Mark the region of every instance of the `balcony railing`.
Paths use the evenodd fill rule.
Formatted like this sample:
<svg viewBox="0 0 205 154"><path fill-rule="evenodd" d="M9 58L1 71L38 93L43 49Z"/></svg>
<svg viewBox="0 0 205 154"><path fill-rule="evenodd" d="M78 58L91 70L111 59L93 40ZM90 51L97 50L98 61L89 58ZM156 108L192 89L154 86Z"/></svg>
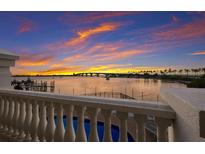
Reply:
<svg viewBox="0 0 205 154"><path fill-rule="evenodd" d="M175 114L172 109L165 105L158 105L153 103L133 100L107 99L103 98L74 96L61 95L46 93L22 91L8 90L0 90L0 139L3 141L45 141L49 142L56 141L70 141L68 142L77 141L99 141L97 126L98 120L104 123L103 141L113 141L111 127L113 123L119 127L119 141L128 141L128 137L127 133L130 132L133 136L135 141L147 141L146 136L146 124L151 116L158 132L156 133L157 141L168 141L168 128L173 122L175 118ZM84 123L86 118L90 120L90 129L89 134L86 134ZM77 131L74 130L73 121L73 117L77 117ZM64 119L66 116L66 123Z"/></svg>

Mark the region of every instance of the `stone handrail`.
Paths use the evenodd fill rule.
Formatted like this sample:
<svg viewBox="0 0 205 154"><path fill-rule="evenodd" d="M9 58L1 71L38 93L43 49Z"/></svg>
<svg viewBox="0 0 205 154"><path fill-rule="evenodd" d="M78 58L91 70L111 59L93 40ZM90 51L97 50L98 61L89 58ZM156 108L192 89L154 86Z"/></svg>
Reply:
<svg viewBox="0 0 205 154"><path fill-rule="evenodd" d="M147 116L152 116L157 126L157 141L168 141L168 128L172 123L175 118L175 114L172 109L165 105L159 105L148 102L130 100L110 99L91 97L60 95L48 93L8 90L0 90L0 137L8 141L88 141L99 141L97 126L98 117L101 115L103 117L104 127L103 141L112 141L112 137L111 126L113 117L116 117L119 121L120 134L119 141L127 141L128 139L127 135L128 127L127 120L132 119L135 121L136 129L135 141L146 141L145 132L145 125L148 120ZM84 118L90 118L90 132L87 140L84 124ZM77 116L77 129L75 133L73 123L73 117ZM66 123L67 127L65 129L63 119L65 114L66 118ZM55 121L55 116L57 120Z"/></svg>

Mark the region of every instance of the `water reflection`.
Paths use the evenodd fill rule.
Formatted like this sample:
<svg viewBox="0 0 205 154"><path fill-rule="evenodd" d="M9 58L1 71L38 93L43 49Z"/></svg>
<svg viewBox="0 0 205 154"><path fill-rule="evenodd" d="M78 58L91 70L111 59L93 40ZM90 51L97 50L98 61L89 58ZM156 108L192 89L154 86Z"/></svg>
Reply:
<svg viewBox="0 0 205 154"><path fill-rule="evenodd" d="M129 96L133 97L138 100L142 100L157 101L159 98L160 88L163 87L185 87L185 85L178 83L174 83L153 79L145 79L123 78L112 78L109 80L104 79L106 78L94 77L43 77L33 77L30 79L41 81L50 81L55 80L55 93L74 95L78 95L91 94L102 92L116 92L125 94ZM18 80L26 80L26 78L15 78Z"/></svg>

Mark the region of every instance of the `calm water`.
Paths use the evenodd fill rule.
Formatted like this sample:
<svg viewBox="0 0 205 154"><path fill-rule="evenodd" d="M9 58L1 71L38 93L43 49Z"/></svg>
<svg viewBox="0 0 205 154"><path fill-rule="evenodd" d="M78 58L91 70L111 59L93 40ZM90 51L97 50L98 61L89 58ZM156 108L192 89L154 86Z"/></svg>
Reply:
<svg viewBox="0 0 205 154"><path fill-rule="evenodd" d="M122 93L135 98L135 99L142 100L156 101L160 99L159 96L158 98L160 92L160 88L167 87L187 87L183 84L171 82L167 82L159 80L147 79L142 79L120 78L112 78L109 80L104 79L106 78L96 77L43 77L33 77L30 79L41 81L55 81L55 93L74 95L85 95L98 93L98 95L101 91L101 97L103 97L104 92L111 92L109 93L115 92ZM17 80L25 80L28 78L24 78L18 77ZM112 97L111 95L109 96L105 96L108 97Z"/></svg>

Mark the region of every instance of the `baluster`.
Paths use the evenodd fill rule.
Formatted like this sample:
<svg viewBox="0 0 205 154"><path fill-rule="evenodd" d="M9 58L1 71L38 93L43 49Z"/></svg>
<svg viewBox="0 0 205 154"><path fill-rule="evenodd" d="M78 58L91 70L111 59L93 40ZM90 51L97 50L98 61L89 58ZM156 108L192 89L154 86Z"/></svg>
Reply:
<svg viewBox="0 0 205 154"><path fill-rule="evenodd" d="M30 101L32 100L27 100L26 103L26 111L25 126L25 134L26 134L24 142L25 141L31 141L31 136L30 131L32 116L32 109L31 102Z"/></svg>
<svg viewBox="0 0 205 154"><path fill-rule="evenodd" d="M77 119L77 128L76 137L75 141L78 142L86 142L87 140L86 134L84 126L84 116L86 108L85 106L78 106L74 108L76 109L78 118Z"/></svg>
<svg viewBox="0 0 205 154"><path fill-rule="evenodd" d="M137 124L137 130L136 137L136 141L140 142L144 142L146 139L145 128L145 124L147 120L147 116L145 115L135 114L135 117L134 117Z"/></svg>
<svg viewBox="0 0 205 154"><path fill-rule="evenodd" d="M14 115L12 120L13 126L14 131L12 137L15 138L19 133L18 129L18 125L19 111L19 100L20 99L16 98L15 103Z"/></svg>
<svg viewBox="0 0 205 154"><path fill-rule="evenodd" d="M122 142L127 142L128 141L127 132L127 125L128 113L122 112L117 112L117 116L120 120L120 136L119 141Z"/></svg>
<svg viewBox="0 0 205 154"><path fill-rule="evenodd" d="M33 101L32 104L32 113L31 128L31 135L32 139L31 141L35 142L39 141L38 138L38 131L39 117L39 112L38 105L37 101Z"/></svg>
<svg viewBox="0 0 205 154"><path fill-rule="evenodd" d="M89 141L92 142L99 142L99 138L97 128L97 120L98 114L100 110L99 108L91 108L90 106L87 110L90 117L90 130Z"/></svg>
<svg viewBox="0 0 205 154"><path fill-rule="evenodd" d="M14 103L12 98L10 98L12 97L8 98L9 103L9 107L8 120L8 134L9 136L12 132L13 131L12 126L12 120L14 112Z"/></svg>
<svg viewBox="0 0 205 154"><path fill-rule="evenodd" d="M6 108L5 112L4 116L5 114L3 122L4 124L4 130L2 131L6 132L8 129L8 123L9 109L9 102L7 98L5 96L5 103L6 107L5 110Z"/></svg>
<svg viewBox="0 0 205 154"><path fill-rule="evenodd" d="M66 105L65 107L66 119L67 127L65 133L64 141L73 142L75 141L75 132L73 126L73 116L74 106L72 105Z"/></svg>
<svg viewBox="0 0 205 154"><path fill-rule="evenodd" d="M53 104L52 102L48 102L48 109L47 111L48 121L46 129L46 141L51 142L55 141L54 140L55 125L54 118L54 109Z"/></svg>
<svg viewBox="0 0 205 154"><path fill-rule="evenodd" d="M172 121L171 120L157 117L156 119L157 127L157 141L160 142L164 142L168 141L168 129L167 131L168 127L172 124Z"/></svg>
<svg viewBox="0 0 205 154"><path fill-rule="evenodd" d="M2 96L0 98L0 131L3 127L3 122L2 124L3 120L4 112L5 109L4 104L4 100Z"/></svg>
<svg viewBox="0 0 205 154"><path fill-rule="evenodd" d="M39 120L38 135L39 139L41 142L45 141L45 136L46 130L45 132L47 123L46 114L46 107L45 102L41 102L43 101L39 102L39 111L40 111L39 115L40 121Z"/></svg>
<svg viewBox="0 0 205 154"><path fill-rule="evenodd" d="M112 110L102 110L102 114L104 117L104 132L103 141L106 142L112 142L112 138L111 127L111 122Z"/></svg>
<svg viewBox="0 0 205 154"><path fill-rule="evenodd" d="M19 135L17 140L21 140L24 139L25 135L24 129L25 117L26 114L25 109L25 100L20 99L22 100L19 101L20 105L19 103L20 107L20 111L18 121L18 125Z"/></svg>
<svg viewBox="0 0 205 154"><path fill-rule="evenodd" d="M63 122L63 106L61 104L57 104L56 106L57 112L57 125L55 130L54 141L61 142L65 141L64 140L64 136L65 130Z"/></svg>

